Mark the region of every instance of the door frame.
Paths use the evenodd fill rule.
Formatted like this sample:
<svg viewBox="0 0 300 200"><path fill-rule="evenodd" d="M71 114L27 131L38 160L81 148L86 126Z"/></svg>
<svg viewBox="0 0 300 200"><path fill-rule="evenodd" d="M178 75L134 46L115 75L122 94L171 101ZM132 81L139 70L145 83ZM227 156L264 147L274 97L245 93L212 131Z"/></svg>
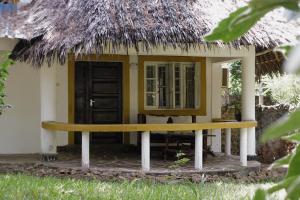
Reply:
<svg viewBox="0 0 300 200"><path fill-rule="evenodd" d="M108 54L100 55L95 54L85 55L78 55L76 58L74 54L69 54L68 57L68 123L75 123L75 61L85 61L108 62L122 62L122 91L123 89L122 96L122 123L129 123L130 111L130 78L129 59L129 55L106 55ZM68 132L68 144L74 144L75 141L74 132ZM128 144L130 143L130 138L129 133L123 133L123 143Z"/></svg>

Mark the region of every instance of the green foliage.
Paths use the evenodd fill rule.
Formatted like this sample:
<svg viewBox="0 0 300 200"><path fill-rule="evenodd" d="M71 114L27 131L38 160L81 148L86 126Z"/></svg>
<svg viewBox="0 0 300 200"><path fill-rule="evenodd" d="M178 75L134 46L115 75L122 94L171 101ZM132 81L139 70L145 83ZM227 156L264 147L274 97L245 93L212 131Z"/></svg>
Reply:
<svg viewBox="0 0 300 200"><path fill-rule="evenodd" d="M298 76L294 75L289 75L285 74L283 75L277 74L273 74L275 75L269 76L269 75L262 77L262 83L264 92L269 94L274 101L278 103L283 104L289 105L291 109L292 109L296 108L300 106L300 80ZM284 83L284 88L282 84L282 83Z"/></svg>
<svg viewBox="0 0 300 200"><path fill-rule="evenodd" d="M230 95L239 96L241 95L242 83L241 84L242 76L241 61L234 61L229 67L230 72L229 83L229 91Z"/></svg>
<svg viewBox="0 0 300 200"><path fill-rule="evenodd" d="M8 72L8 68L14 63L10 58L9 60L9 53L6 53L1 56L0 55L0 60L4 60L0 63L0 114L2 113L5 107L7 107L7 105L5 105L5 103L4 99L6 95L5 94L5 85L7 78L9 74Z"/></svg>
<svg viewBox="0 0 300 200"><path fill-rule="evenodd" d="M290 140L296 143L296 148L290 155L274 163L272 167L288 166L288 171L284 180L272 187L266 190L261 189L257 190L254 199L258 200L267 199L272 194L280 190L284 189L287 193L286 199L300 199L300 144L300 137L298 131L300 127L300 110L296 111L269 128L264 134L261 139L263 142L282 137L285 139ZM220 22L217 28L214 29L210 35L206 36L207 41L222 40L228 42L236 39L247 32L259 20L266 14L277 8L283 7L284 8L294 12L300 12L299 7L300 0L251 0L247 6L241 8L234 12L227 18ZM299 63L300 45L293 47L285 44L281 49L284 53L288 54L288 61L286 65L286 70L290 72L300 72L300 67ZM291 99L292 104L298 104L299 99L296 93ZM291 86L295 92L299 94L298 89L299 82L297 82ZM286 83L281 81L280 83L282 88L286 90ZM277 95L281 97L282 99L282 95Z"/></svg>
<svg viewBox="0 0 300 200"><path fill-rule="evenodd" d="M295 11L299 11L298 0L251 0L248 5L241 8L230 14L230 16L219 23L217 27L213 30L211 34L206 36L205 39L209 41L221 40L225 42L229 42L236 39L248 31L265 15L269 12L277 8L282 7Z"/></svg>
<svg viewBox="0 0 300 200"><path fill-rule="evenodd" d="M255 194L253 199L256 200L265 199L267 194L266 191L262 190L263 189L258 189Z"/></svg>
<svg viewBox="0 0 300 200"><path fill-rule="evenodd" d="M173 162L175 163L169 167L175 169L183 166L187 164L190 160L191 159L187 158L185 153L180 152L176 154L176 156L177 160Z"/></svg>

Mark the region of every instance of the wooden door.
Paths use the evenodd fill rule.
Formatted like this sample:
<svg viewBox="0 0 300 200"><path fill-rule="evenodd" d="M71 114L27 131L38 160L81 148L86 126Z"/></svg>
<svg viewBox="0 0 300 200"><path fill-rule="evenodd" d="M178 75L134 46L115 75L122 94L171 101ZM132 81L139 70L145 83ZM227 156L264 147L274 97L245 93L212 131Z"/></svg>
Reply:
<svg viewBox="0 0 300 200"><path fill-rule="evenodd" d="M96 124L122 124L122 63L118 62L100 62L80 61L75 63L75 123ZM91 133L91 143L97 144L106 143L122 143L122 133ZM80 143L81 139L80 134L76 134L75 139L75 143Z"/></svg>

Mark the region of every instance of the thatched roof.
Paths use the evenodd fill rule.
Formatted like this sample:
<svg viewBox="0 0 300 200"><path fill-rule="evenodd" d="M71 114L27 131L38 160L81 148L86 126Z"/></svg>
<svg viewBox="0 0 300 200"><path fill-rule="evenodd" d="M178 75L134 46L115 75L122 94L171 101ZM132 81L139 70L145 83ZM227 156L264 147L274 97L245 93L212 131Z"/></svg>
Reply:
<svg viewBox="0 0 300 200"><path fill-rule="evenodd" d="M96 52L101 53L104 47L109 47L112 51L116 51L119 47L124 46L128 48L133 47L138 51L141 48L149 49L156 46L161 46L165 47L170 46L186 50L190 47L194 47L200 44L203 44L209 47L213 45L229 45L235 48L238 48L243 45L254 45L260 48L272 48L280 44L288 42L294 39L294 30L286 23L282 21L280 10L267 16L240 39L229 44L225 44L218 42L213 44L204 42L203 36L213 29L220 20L228 16L230 12L245 4L245 0L236 1L232 0L127 0L34 0L30 5L30 9L20 12L16 18L20 25L18 31L26 33L27 37L28 43L23 41L18 44L14 52L14 56L19 60L30 62L35 65L40 66L45 58L50 63L54 58L58 58L61 63L65 62L66 57L69 52L82 53L88 54Z"/></svg>

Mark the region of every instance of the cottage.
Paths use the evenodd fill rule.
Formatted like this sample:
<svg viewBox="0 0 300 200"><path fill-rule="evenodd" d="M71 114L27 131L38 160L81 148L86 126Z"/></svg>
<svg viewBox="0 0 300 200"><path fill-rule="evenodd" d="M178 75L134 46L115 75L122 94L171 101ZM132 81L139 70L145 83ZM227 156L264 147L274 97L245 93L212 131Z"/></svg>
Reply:
<svg viewBox="0 0 300 200"><path fill-rule="evenodd" d="M214 152L221 152L221 129L226 129L226 155L230 154L231 127L240 129L240 144L241 166L247 166L247 159L256 155L255 123L255 58L258 51L262 52L293 40L293 29L283 22L280 11L267 16L240 39L228 44L219 42L207 43L203 38L217 23L245 1L201 0L197 1L181 0L148 1L128 0L90 0L86 1L74 0L48 0L34 1L21 1L22 5L17 7L13 13L0 15L0 51L12 51L11 57L18 62L10 68L10 76L7 85L7 101L14 106L0 117L0 154L22 154L41 153L46 160L56 154L56 147L71 144L82 144L82 163L84 167L89 167L89 145L101 143L123 143L137 145L141 140L142 158L142 166L145 171L150 170L150 134L157 133L195 131L195 169L202 169L203 129L216 136L205 138ZM221 118L221 104L222 64L235 60L242 60L242 122L214 122L214 118ZM141 115L147 118L146 124L138 124L138 119ZM174 123L166 124L170 116Z"/></svg>

